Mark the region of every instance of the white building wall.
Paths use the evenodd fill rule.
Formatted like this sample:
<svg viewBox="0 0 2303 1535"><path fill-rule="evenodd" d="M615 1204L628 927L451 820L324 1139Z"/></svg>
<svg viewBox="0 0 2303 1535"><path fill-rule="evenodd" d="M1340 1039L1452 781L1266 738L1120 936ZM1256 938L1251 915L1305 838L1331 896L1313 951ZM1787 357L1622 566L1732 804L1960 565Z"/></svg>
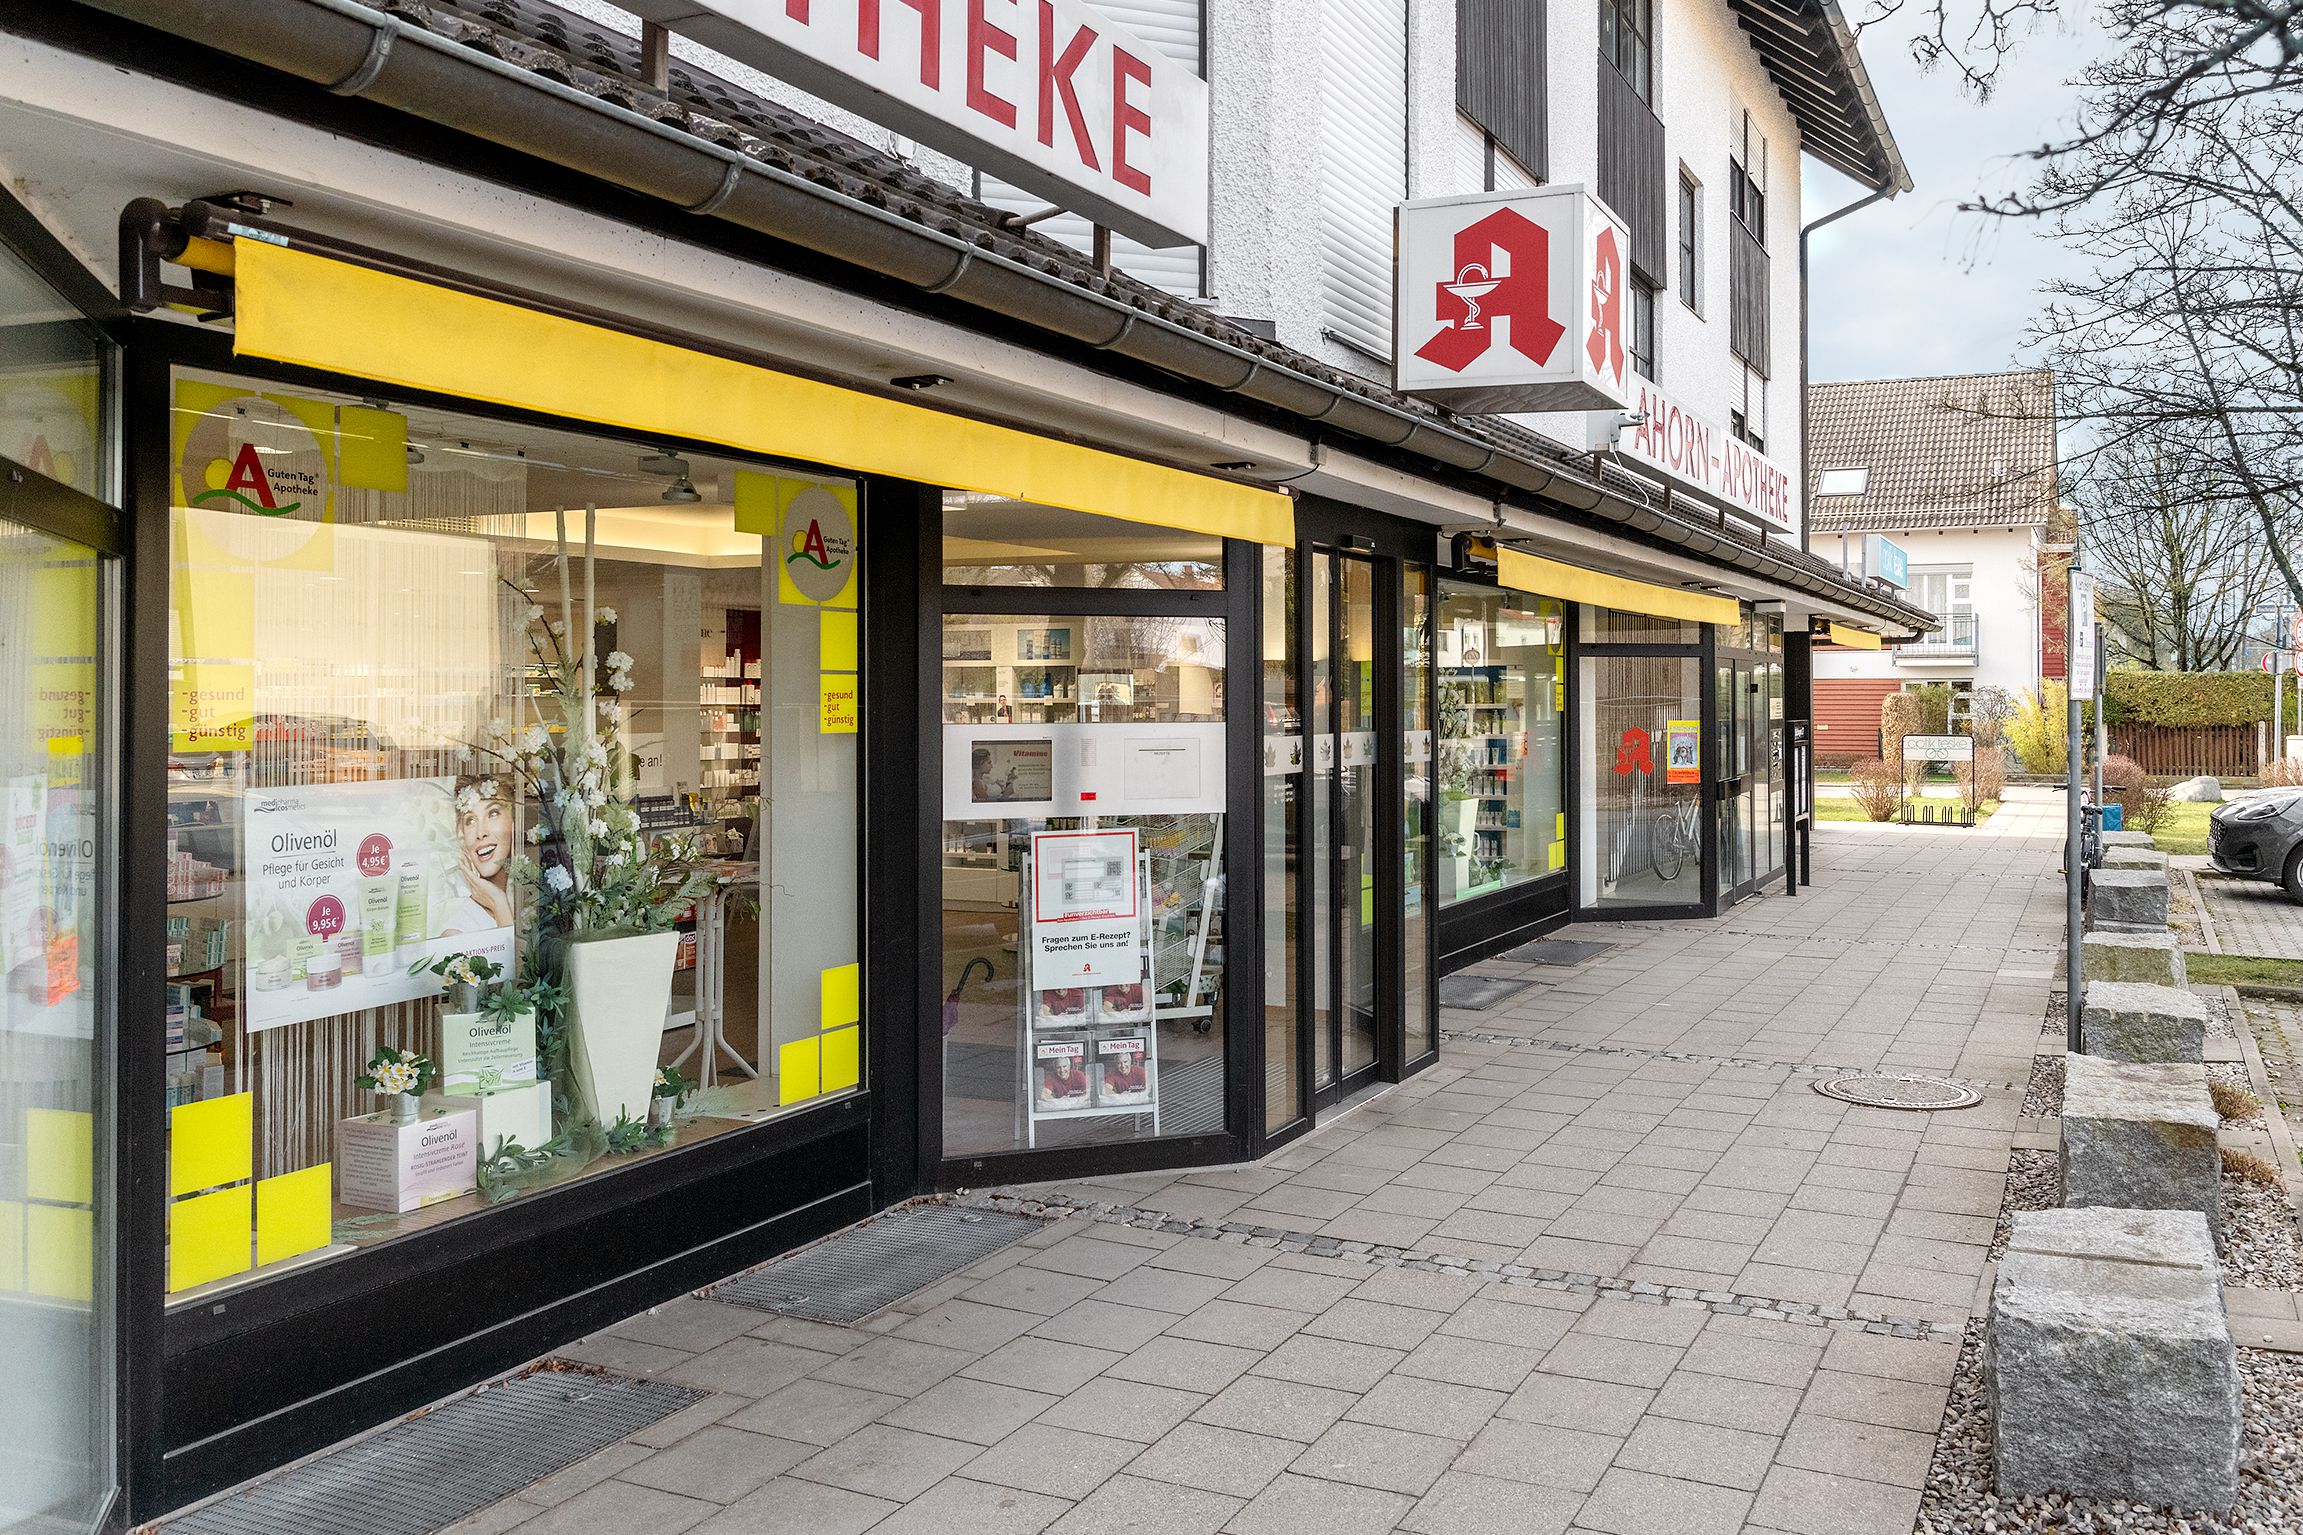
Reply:
<svg viewBox="0 0 2303 1535"><path fill-rule="evenodd" d="M2012 695L2037 684L2040 673L2040 623L2037 566L2040 530L2027 528L1960 531L1897 531L1887 535L1907 552L1912 571L1963 566L1973 568L1972 604L1976 617L1976 654L1973 662L1898 662L1893 651L1818 650L1814 661L1817 680L1890 677L1913 682L1952 680L2002 687ZM1809 542L1812 553L1836 563L1841 557L1839 534L1816 534ZM1861 571L1861 534L1849 534L1847 556L1849 568Z"/></svg>

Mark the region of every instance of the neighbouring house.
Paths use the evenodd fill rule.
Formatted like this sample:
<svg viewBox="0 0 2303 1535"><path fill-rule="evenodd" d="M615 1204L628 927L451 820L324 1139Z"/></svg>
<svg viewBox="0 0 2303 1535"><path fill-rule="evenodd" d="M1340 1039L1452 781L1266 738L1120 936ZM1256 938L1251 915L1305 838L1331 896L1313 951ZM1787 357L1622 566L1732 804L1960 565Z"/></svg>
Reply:
<svg viewBox="0 0 2303 1535"><path fill-rule="evenodd" d="M1878 752L1881 705L1890 694L1925 683L1951 683L1954 723L1965 718L1972 689L1986 685L2015 693L2036 684L2050 655L2060 668L2063 638L2054 603L2041 602L2043 567L2067 540L2057 537L2055 376L2045 369L1992 374L1814 384L1809 390L1808 547L1853 574L1893 588L1938 619L1936 627L1867 649L1819 645L1815 652L1814 713L1817 761L1844 764Z"/></svg>

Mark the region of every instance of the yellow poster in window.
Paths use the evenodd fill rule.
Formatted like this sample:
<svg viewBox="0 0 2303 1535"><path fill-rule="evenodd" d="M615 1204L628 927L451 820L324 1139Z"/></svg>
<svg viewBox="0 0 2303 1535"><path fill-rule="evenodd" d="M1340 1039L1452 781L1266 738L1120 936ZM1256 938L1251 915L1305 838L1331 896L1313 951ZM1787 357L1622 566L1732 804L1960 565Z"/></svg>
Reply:
<svg viewBox="0 0 2303 1535"><path fill-rule="evenodd" d="M820 678L820 734L857 733L859 726L859 678L853 674L823 673Z"/></svg>

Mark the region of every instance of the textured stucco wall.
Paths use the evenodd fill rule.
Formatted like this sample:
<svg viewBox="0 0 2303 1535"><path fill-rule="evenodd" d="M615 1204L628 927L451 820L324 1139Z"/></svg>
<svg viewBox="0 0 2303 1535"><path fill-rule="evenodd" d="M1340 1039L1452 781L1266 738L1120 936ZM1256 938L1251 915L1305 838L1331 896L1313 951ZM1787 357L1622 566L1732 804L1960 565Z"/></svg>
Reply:
<svg viewBox="0 0 2303 1535"><path fill-rule="evenodd" d="M1910 681L1971 680L2016 692L2039 682L2039 595L2036 568L2038 530L2024 528L1967 531L1897 531L1887 535L1906 551L1913 572L1966 565L1973 570L1972 603L1976 617L1977 652L1973 664L1897 664L1891 651L1817 650L1817 678L1895 677ZM1836 564L1840 559L1840 536L1817 533L1809 542L1813 553ZM1861 569L1861 535L1848 535L1848 560L1851 568Z"/></svg>

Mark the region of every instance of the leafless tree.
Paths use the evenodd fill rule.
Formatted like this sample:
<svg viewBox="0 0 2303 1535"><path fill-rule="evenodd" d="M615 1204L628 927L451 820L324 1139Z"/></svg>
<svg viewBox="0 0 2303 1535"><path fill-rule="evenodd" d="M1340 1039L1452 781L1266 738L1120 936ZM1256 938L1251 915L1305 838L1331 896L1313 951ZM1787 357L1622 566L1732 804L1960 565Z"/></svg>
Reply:
<svg viewBox="0 0 2303 1535"><path fill-rule="evenodd" d="M2252 616L2277 587L2276 573L2258 554L2259 523L2243 497L2231 490L2213 452L2197 453L2179 430L2161 429L2127 439L2098 455L2076 495L2088 530L2088 561L2106 583L2105 606L2115 644L2129 659L2151 668L2184 671L2226 670L2240 662Z"/></svg>

